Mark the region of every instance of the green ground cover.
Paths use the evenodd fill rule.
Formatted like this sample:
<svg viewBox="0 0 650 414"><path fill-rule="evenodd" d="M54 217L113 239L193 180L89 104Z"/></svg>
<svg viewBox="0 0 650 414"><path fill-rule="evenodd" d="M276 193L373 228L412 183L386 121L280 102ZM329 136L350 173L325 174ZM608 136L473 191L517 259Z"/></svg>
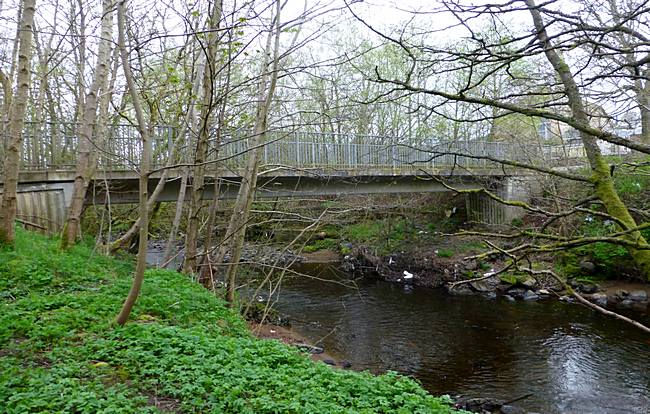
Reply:
<svg viewBox="0 0 650 414"><path fill-rule="evenodd" d="M181 275L172 271L149 270L130 323L121 328L112 323L130 286L133 266L129 258L118 260L94 253L89 245L77 246L66 252L59 251L57 240L19 230L15 250L0 250L0 413L151 413L155 412L222 413L453 413L448 397L432 397L413 380L391 373L380 376L333 369L321 363L315 363L294 349L275 341L257 339L251 336L243 319L212 294Z"/></svg>

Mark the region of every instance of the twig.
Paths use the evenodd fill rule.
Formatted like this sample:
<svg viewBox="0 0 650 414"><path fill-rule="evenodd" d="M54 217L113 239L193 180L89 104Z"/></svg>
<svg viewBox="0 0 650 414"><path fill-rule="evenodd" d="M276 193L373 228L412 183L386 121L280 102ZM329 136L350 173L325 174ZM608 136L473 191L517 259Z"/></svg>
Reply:
<svg viewBox="0 0 650 414"><path fill-rule="evenodd" d="M610 311L596 304L589 301L570 287L561 277L551 270L534 270L530 268L518 267L518 270L526 272L534 276L543 274L552 276L557 281L574 297L582 304L605 315L613 317L632 325L639 329L640 329L647 333L650 333L650 328L641 323L612 311Z"/></svg>

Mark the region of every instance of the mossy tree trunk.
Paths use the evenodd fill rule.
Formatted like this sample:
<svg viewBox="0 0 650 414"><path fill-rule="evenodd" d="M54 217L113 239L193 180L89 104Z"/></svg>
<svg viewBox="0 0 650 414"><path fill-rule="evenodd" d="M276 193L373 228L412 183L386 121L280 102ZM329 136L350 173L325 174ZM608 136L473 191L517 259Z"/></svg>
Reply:
<svg viewBox="0 0 650 414"><path fill-rule="evenodd" d="M591 181L593 185L595 194L603 204L608 214L616 219L625 228L622 230L633 230L622 237L641 246L648 246L647 242L640 231L633 231L638 225L621 199L615 187L609 166L603 156L598 146L596 137L581 129L580 137L588 159L591 170ZM533 19L537 38L541 45L548 60L561 80L573 117L578 124L586 126L590 124L581 94L569 67L550 41L539 9L535 4L534 0L525 0ZM629 248L630 253L636 264L641 270L646 278L650 280L650 250L643 249Z"/></svg>

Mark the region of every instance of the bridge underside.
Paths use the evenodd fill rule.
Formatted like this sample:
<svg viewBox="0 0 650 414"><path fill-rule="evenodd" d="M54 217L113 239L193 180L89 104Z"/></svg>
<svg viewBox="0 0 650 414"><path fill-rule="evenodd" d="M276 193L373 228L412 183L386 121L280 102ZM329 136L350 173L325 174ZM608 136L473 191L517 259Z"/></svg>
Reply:
<svg viewBox="0 0 650 414"><path fill-rule="evenodd" d="M262 198L305 198L321 196L335 196L369 194L414 193L449 191L446 187L434 178L423 176L379 176L335 177L274 176L272 177L259 177L256 196ZM112 204L138 203L137 180L112 180L107 193L104 183L96 180L94 188L90 188L86 200L86 204L104 204L109 197ZM237 177L225 177L220 180L219 191L219 199L234 199L237 195L241 179ZM177 200L180 187L180 177L175 177L167 182L162 192L158 198L159 202L173 202ZM480 187L480 182L476 178L466 177L458 177L444 182L451 182L453 186L464 189ZM207 177L203 198L210 200L215 198L214 183L214 177ZM152 179L149 184L150 192L156 187L157 179Z"/></svg>
<svg viewBox="0 0 650 414"><path fill-rule="evenodd" d="M493 188L505 198L509 198L509 178L497 174L492 170L477 174L462 174L448 175L438 171L435 175L428 175L421 172L401 175L383 174L353 176L343 173L336 175L320 175L312 172L302 175L290 172L263 175L259 177L256 198L311 198L323 196L336 196L373 194L421 193L451 191L441 181L458 189ZM49 172L45 178L40 174L28 173L19 186L18 203L19 219L45 227L51 231L59 231L63 224L65 213L71 201L74 175ZM138 178L133 172L120 174L112 173L110 177L99 176L90 184L86 197L86 205L129 204L138 203ZM502 206L493 206L494 202L475 196L468 206L476 213L474 219L490 222L508 222L510 215ZM220 178L219 199L235 199L242 178L233 174ZM157 201L164 202L177 202L181 179L175 173L167 182ZM214 177L206 177L204 200L215 199ZM160 178L154 177L149 180L149 192L153 191Z"/></svg>

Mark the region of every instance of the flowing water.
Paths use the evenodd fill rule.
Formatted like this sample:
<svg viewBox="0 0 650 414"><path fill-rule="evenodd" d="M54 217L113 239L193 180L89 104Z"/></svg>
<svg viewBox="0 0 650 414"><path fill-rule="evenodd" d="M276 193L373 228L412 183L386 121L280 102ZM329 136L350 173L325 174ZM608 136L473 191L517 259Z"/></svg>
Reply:
<svg viewBox="0 0 650 414"><path fill-rule="evenodd" d="M442 291L420 288L409 289L379 281L356 281L356 288L345 287L335 283L302 277L286 279L276 308L291 318L294 330L325 347L329 353L340 359L350 361L355 369L379 373L392 369L416 378L433 394L463 395L507 400L528 394L532 395L514 404L531 412L585 414L606 413L650 413L650 337L621 322L597 314L581 306L554 301L513 303L474 296L450 296ZM346 276L336 272L332 266L311 264L296 270L325 279L347 281ZM650 318L636 314L648 323Z"/></svg>

